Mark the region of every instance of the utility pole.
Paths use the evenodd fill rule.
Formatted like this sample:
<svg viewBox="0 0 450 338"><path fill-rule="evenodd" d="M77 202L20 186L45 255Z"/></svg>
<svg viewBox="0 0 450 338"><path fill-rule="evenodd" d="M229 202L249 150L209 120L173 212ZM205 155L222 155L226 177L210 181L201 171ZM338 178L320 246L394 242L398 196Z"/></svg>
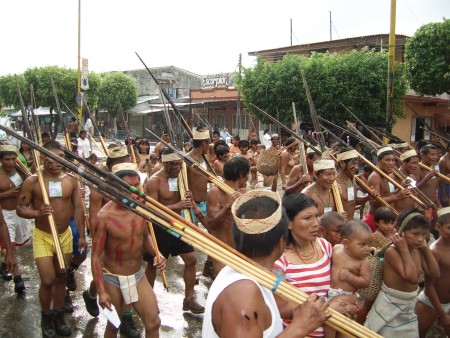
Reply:
<svg viewBox="0 0 450 338"><path fill-rule="evenodd" d="M292 35L293 35L292 30L292 17L290 20L290 46L294 45L293 44Z"/></svg>
<svg viewBox="0 0 450 338"><path fill-rule="evenodd" d="M241 125L240 120L240 105L241 107L240 100L240 92L238 88L237 103L237 128L238 130L237 135L241 136L240 135L240 129ZM242 55L240 52L239 57L239 62L238 66L239 72L239 76L241 76L242 57Z"/></svg>
<svg viewBox="0 0 450 338"><path fill-rule="evenodd" d="M393 103L393 98L394 88L393 84L395 69L395 36L396 14L396 0L391 0L390 26L389 43L388 72L387 91L386 114L386 131L390 133L392 129Z"/></svg>
<svg viewBox="0 0 450 338"><path fill-rule="evenodd" d="M79 98L80 102L80 103L77 110L78 111L78 115L77 117L80 122L82 122L82 114L83 100L81 96L81 68L80 66L81 58L80 54L81 50L81 0L78 0L78 59L77 63L78 67L77 76L77 97Z"/></svg>
<svg viewBox="0 0 450 338"><path fill-rule="evenodd" d="M329 11L329 18L330 34L330 41L332 41L332 24L331 11Z"/></svg>

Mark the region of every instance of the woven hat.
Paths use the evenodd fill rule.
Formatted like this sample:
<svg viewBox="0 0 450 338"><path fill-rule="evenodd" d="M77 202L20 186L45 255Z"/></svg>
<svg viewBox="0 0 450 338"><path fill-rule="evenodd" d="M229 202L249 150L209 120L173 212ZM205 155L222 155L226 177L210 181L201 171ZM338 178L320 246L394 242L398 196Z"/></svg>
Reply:
<svg viewBox="0 0 450 338"><path fill-rule="evenodd" d="M312 148L308 147L306 150L306 153L307 155L316 153Z"/></svg>
<svg viewBox="0 0 450 338"><path fill-rule="evenodd" d="M116 147L109 149L108 150L108 157L113 158L118 158L123 157L129 155L128 152L127 146L118 146L120 147Z"/></svg>
<svg viewBox="0 0 450 338"><path fill-rule="evenodd" d="M401 154L400 156L400 160L403 161L409 158L416 156L418 156L417 152L415 152L417 151L413 149L408 151L407 151Z"/></svg>
<svg viewBox="0 0 450 338"><path fill-rule="evenodd" d="M344 161L350 159L357 158L359 157L359 153L355 150L351 150L337 154L336 159L337 157L337 161Z"/></svg>
<svg viewBox="0 0 450 338"><path fill-rule="evenodd" d="M408 145L405 141L404 143L398 143L390 144L391 147L395 149L404 148L408 147Z"/></svg>
<svg viewBox="0 0 450 338"><path fill-rule="evenodd" d="M204 130L206 131L194 131L193 134L193 139L196 140L206 140L210 138L210 135L208 130Z"/></svg>
<svg viewBox="0 0 450 338"><path fill-rule="evenodd" d="M437 213L438 217L439 217L446 214L450 213L450 207L446 207L442 208L438 210L437 209Z"/></svg>
<svg viewBox="0 0 450 338"><path fill-rule="evenodd" d="M0 145L0 152L13 152L17 153L18 150L16 146L7 144L5 145Z"/></svg>
<svg viewBox="0 0 450 338"><path fill-rule="evenodd" d="M247 234L257 234L264 233L270 230L276 226L281 219L282 215L282 206L281 199L278 193L270 191L264 190L251 190L242 195L235 200L231 208L234 220L238 228L243 232ZM266 218L262 219L255 219L245 218L245 214L241 216L241 218L237 216L237 212L242 205L247 202L258 197L268 197L272 199L278 203L278 208L273 214Z"/></svg>
<svg viewBox="0 0 450 338"><path fill-rule="evenodd" d="M279 135L277 134L272 134L271 139L277 138L278 139L279 139Z"/></svg>
<svg viewBox="0 0 450 338"><path fill-rule="evenodd" d="M121 163L117 164L112 167L112 173L115 173L119 171L126 170L131 170L137 172L138 172L138 167L136 164L126 162L128 163Z"/></svg>
<svg viewBox="0 0 450 338"><path fill-rule="evenodd" d="M382 153L390 151L393 151L393 149L389 146L381 148L377 151L377 156L380 156Z"/></svg>
<svg viewBox="0 0 450 338"><path fill-rule="evenodd" d="M167 162L171 162L179 160L182 158L175 153L171 153L169 154L162 154L161 156L161 160L163 163Z"/></svg>
<svg viewBox="0 0 450 338"><path fill-rule="evenodd" d="M316 160L313 165L313 170L316 172L321 170L330 169L335 169L335 164L334 160L326 159L319 159L321 160Z"/></svg>

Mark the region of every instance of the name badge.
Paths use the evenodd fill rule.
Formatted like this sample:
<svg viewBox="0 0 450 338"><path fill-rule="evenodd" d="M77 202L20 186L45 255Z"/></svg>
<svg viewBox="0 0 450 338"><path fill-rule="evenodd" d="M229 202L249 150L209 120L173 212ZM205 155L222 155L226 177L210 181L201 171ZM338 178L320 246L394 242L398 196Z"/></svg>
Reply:
<svg viewBox="0 0 450 338"><path fill-rule="evenodd" d="M390 193L394 193L395 189L395 186L390 182L388 182L389 188Z"/></svg>
<svg viewBox="0 0 450 338"><path fill-rule="evenodd" d="M406 178L410 180L410 186L409 184L408 188L415 188L416 186L416 181L410 177L408 177Z"/></svg>
<svg viewBox="0 0 450 338"><path fill-rule="evenodd" d="M203 169L207 170L207 166L205 162L206 161L204 161L200 163L200 167L204 168Z"/></svg>
<svg viewBox="0 0 450 338"><path fill-rule="evenodd" d="M169 191L174 192L180 191L178 189L178 179L176 178L168 178L168 181Z"/></svg>
<svg viewBox="0 0 450 338"><path fill-rule="evenodd" d="M347 187L348 202L349 201L354 201L355 199L354 191L354 187L352 185L351 187Z"/></svg>
<svg viewBox="0 0 450 338"><path fill-rule="evenodd" d="M49 197L62 197L62 186L61 181L49 181Z"/></svg>
<svg viewBox="0 0 450 338"><path fill-rule="evenodd" d="M326 206L324 209L324 213L327 213L332 211L332 207L330 206Z"/></svg>
<svg viewBox="0 0 450 338"><path fill-rule="evenodd" d="M16 172L14 175L10 176L10 180L13 182L16 187L20 186L23 182L23 181L19 174Z"/></svg>

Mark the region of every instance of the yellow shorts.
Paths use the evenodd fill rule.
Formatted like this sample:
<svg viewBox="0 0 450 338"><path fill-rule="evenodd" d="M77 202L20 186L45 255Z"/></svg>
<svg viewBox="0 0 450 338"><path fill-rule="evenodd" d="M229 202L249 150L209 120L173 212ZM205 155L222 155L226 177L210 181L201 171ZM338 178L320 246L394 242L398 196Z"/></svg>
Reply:
<svg viewBox="0 0 450 338"><path fill-rule="evenodd" d="M52 257L56 254L56 250L52 235L39 229L35 227L33 231L33 251L35 259L45 257ZM63 254L68 254L73 252L73 240L72 233L70 227L63 233L58 235L62 250Z"/></svg>

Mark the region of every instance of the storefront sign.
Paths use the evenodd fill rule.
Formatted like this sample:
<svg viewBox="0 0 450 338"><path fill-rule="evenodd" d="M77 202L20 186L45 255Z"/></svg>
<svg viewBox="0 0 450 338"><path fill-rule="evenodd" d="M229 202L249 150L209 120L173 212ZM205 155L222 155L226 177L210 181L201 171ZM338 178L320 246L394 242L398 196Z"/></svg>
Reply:
<svg viewBox="0 0 450 338"><path fill-rule="evenodd" d="M228 73L222 73L224 74L219 74L207 75L203 77L202 86L202 88L227 88L234 85L234 78L232 78L232 74Z"/></svg>

